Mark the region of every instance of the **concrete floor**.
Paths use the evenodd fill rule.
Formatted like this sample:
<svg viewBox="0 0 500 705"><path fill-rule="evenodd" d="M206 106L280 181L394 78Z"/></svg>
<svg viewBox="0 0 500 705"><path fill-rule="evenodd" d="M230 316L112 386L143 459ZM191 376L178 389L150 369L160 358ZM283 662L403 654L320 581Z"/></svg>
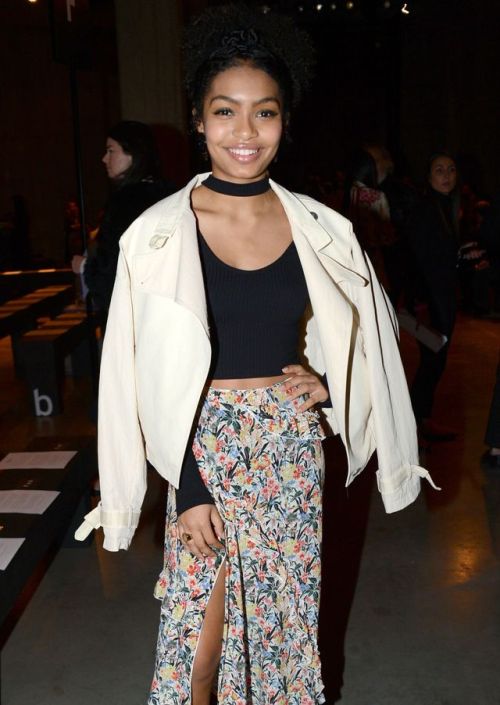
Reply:
<svg viewBox="0 0 500 705"><path fill-rule="evenodd" d="M373 479L373 466L347 491L343 489L344 461L336 440L327 447L328 471L325 504L324 583L321 622L321 647L329 705L338 701L340 686L342 705L500 705L500 475L482 471L479 460L499 349L500 324L461 317L436 408L438 420L455 425L462 434L454 443L434 444L424 461L442 492L426 487L416 503L403 512L385 516ZM152 596L153 584L161 566L161 542L164 486L152 472L143 519L130 551L111 554L102 550L99 536L91 546L60 550L11 634L2 652L2 705L139 705L145 701L153 666L159 605ZM7 341L0 341L0 416L3 428L0 451L19 450L36 434L87 432L92 428L85 416L85 388L82 384L68 384L66 413L58 419L31 419L25 400L23 386L12 377ZM414 341L402 340L407 370L411 376L415 363Z"/></svg>

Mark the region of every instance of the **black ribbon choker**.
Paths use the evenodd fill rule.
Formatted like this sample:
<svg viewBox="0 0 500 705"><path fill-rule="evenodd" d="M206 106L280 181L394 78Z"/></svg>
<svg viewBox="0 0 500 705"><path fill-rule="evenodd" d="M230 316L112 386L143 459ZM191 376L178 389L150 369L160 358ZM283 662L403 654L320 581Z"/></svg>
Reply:
<svg viewBox="0 0 500 705"><path fill-rule="evenodd" d="M269 179L267 177L254 182L242 183L237 183L219 179L211 174L201 183L206 187L216 192L226 195L244 197L260 195L266 192L270 189Z"/></svg>

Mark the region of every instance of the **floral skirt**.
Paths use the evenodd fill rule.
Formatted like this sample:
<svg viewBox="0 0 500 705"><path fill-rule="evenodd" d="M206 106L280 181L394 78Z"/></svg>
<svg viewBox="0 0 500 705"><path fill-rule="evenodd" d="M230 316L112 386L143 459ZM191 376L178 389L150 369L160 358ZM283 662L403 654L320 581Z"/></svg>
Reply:
<svg viewBox="0 0 500 705"><path fill-rule="evenodd" d="M321 441L324 436L316 411L296 412L300 401L290 401L281 383L271 387L248 390L209 390L202 407L192 447L202 475L225 525L224 547L213 557L199 559L185 549L177 535L174 488L168 492L164 567L154 593L162 602L156 664L148 705L189 705L191 701L191 672L206 608L220 569L225 560L225 624L217 687L218 703L236 705L318 705L324 702L317 638L320 585L323 461Z"/></svg>

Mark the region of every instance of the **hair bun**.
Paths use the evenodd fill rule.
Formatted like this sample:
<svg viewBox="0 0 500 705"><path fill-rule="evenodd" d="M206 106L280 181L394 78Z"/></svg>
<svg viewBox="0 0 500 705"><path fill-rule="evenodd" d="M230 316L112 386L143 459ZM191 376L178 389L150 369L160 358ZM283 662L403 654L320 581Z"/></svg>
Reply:
<svg viewBox="0 0 500 705"><path fill-rule="evenodd" d="M224 54L243 55L250 50L257 48L259 45L259 37L257 33L253 28L246 29L234 30L222 37L221 42L221 49ZM215 55L218 50L212 53Z"/></svg>

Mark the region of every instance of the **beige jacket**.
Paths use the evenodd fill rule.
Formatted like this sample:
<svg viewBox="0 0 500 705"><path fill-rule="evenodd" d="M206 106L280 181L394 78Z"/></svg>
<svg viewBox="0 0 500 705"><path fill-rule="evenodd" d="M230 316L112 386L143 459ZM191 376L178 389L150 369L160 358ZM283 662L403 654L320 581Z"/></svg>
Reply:
<svg viewBox="0 0 500 705"><path fill-rule="evenodd" d="M110 550L127 549L136 528L146 487L146 457L161 475L177 487L185 449L212 358L204 287L197 242L195 218L190 205L190 192L207 176L203 173L189 182L185 188L151 207L132 224L120 240L120 255L103 348L100 377L98 442L101 502L77 532L77 538L84 538L92 528L104 527L106 548ZM308 288L313 314L307 325L305 347L307 362L320 375L326 371L333 408L323 410L334 433L341 433L348 460L347 486L362 471L376 448L378 457L378 484L387 513L406 507L419 493L421 476L430 479L427 472L419 467L415 424L398 347L396 318L393 310L345 218L311 198L292 193L270 181L288 216Z"/></svg>

